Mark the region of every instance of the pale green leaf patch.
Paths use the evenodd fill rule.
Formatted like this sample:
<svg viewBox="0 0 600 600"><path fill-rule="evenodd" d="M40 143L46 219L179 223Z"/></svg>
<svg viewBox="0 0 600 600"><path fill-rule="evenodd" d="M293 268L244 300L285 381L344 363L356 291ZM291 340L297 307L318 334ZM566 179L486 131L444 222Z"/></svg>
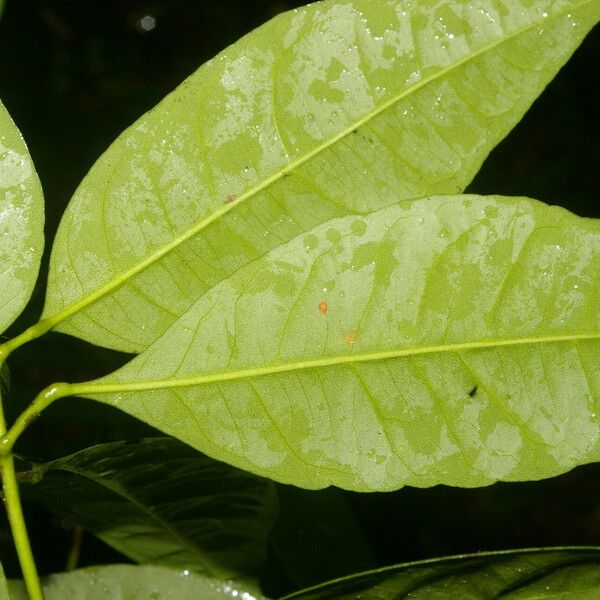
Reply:
<svg viewBox="0 0 600 600"><path fill-rule="evenodd" d="M215 284L283 243L332 218L367 213L407 198L462 192L492 148L510 131L599 18L600 4L588 0L494 1L455 0L406 2L395 0L325 0L276 17L205 64L162 102L121 135L94 166L77 191L62 220L52 253L44 319L36 333L52 328L116 349L137 353L148 347Z"/></svg>
<svg viewBox="0 0 600 600"><path fill-rule="evenodd" d="M44 244L43 233L44 216L43 193L29 153L21 135L3 104L0 101L0 333L10 325L28 302L36 280Z"/></svg>
<svg viewBox="0 0 600 600"><path fill-rule="evenodd" d="M177 570L159 566L118 565L83 568L72 572L52 575L42 580L45 600L159 600L166 599L189 600L228 600L233 597L242 600L267 600L264 596L249 592L245 587L232 580L222 580L210 578L184 570ZM27 600L28 596L21 581L9 581L11 600Z"/></svg>
<svg viewBox="0 0 600 600"><path fill-rule="evenodd" d="M600 224L529 199L467 196L435 197L400 203L366 215L334 219L289 242L234 273L203 295L154 345L117 372L90 384L73 384L70 391L109 403L214 457L244 469L302 487L317 488L333 485L354 490L390 490L406 485L481 486L500 480L510 481L548 477L599 458L600 344Z"/></svg>

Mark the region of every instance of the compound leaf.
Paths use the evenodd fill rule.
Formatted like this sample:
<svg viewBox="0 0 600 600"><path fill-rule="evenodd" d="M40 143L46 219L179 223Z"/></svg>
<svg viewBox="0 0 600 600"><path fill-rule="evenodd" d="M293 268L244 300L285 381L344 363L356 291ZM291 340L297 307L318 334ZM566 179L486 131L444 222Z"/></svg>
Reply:
<svg viewBox="0 0 600 600"><path fill-rule="evenodd" d="M174 92L119 137L83 180L62 220L53 249L45 309L46 325L98 344L137 353L150 345L212 286L275 247L332 218L371 211L404 199L463 191L491 149L508 133L599 18L600 3L588 0L480 0L404 1L394 0L326 0L276 17L204 65Z"/></svg>

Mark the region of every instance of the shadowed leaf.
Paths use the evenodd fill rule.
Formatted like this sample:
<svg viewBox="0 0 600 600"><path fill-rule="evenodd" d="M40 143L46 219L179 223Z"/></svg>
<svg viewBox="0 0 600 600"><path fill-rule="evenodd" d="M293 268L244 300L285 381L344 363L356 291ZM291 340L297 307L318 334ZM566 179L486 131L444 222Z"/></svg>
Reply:
<svg viewBox="0 0 600 600"><path fill-rule="evenodd" d="M23 494L91 531L111 546L137 562L185 568L216 577L258 577L263 567L267 537L276 515L277 502L273 485L269 482L212 460L175 440L166 438L152 438L134 442L119 442L95 446L35 468L30 476L35 485L23 486Z"/></svg>
<svg viewBox="0 0 600 600"><path fill-rule="evenodd" d="M500 598L508 600L537 600L544 599L567 600L595 600L600 589L600 550L591 548L565 548L541 550L521 550L460 556L412 563L370 572L342 579L288 596L283 600L354 600L358 597L373 600L490 600Z"/></svg>

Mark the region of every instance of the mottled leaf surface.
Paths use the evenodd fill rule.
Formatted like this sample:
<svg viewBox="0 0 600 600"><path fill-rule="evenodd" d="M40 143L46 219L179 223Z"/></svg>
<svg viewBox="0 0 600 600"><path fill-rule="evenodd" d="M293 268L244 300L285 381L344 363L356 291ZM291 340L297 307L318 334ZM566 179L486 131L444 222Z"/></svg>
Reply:
<svg viewBox="0 0 600 600"><path fill-rule="evenodd" d="M278 16L204 65L167 98L125 132L97 162L76 193L60 225L52 255L44 317L59 330L116 349L137 353L150 345L212 286L284 242L332 218L374 210L404 199L463 191L489 152L517 122L600 16L599 2L587 0L441 0L437 1L359 0L327 0Z"/></svg>
<svg viewBox="0 0 600 600"><path fill-rule="evenodd" d="M210 290L153 345L120 370L96 382L72 390L117 407L222 461L282 481L310 489L333 485L356 490L388 490L407 485L482 486L497 480L530 480L551 476L600 457L598 407L600 394L600 221L579 218L560 208L531 200L463 195L407 201L367 215L334 219L278 248L232 275Z"/></svg>
<svg viewBox="0 0 600 600"><path fill-rule="evenodd" d="M594 600L600 596L600 550L592 548L565 548L561 549L513 551L460 556L419 562L383 569L338 580L312 589L287 596L284 600L354 600L358 598L373 600L491 600L499 598L507 600Z"/></svg>
<svg viewBox="0 0 600 600"><path fill-rule="evenodd" d="M107 566L85 568L68 573L61 573L44 578L42 582L45 600L222 600L234 598L241 600L268 600L262 596L252 593L235 581L212 579L198 574L157 566L111 565ZM10 580L9 585L11 600L28 600L23 582Z"/></svg>
<svg viewBox="0 0 600 600"><path fill-rule="evenodd" d="M166 438L153 438L132 442L121 442L98 445L38 467L31 473L33 484L23 486L23 493L62 516L91 531L111 546L137 562L190 569L213 577L258 577L263 567L267 538L277 512L276 494L272 483L205 457L178 441Z"/></svg>
<svg viewBox="0 0 600 600"><path fill-rule="evenodd" d="M4 331L14 320L28 302L36 280L44 243L43 236L44 210L42 189L29 153L21 135L1 101L0 104L0 332Z"/></svg>

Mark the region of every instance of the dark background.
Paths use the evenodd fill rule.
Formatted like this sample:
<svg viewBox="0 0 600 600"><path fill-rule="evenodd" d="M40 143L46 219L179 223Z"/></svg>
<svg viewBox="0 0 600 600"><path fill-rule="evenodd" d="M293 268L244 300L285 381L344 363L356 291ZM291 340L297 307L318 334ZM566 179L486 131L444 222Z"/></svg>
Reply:
<svg viewBox="0 0 600 600"><path fill-rule="evenodd" d="M44 188L47 214L46 237L48 251L61 215L79 181L115 137L207 59L277 13L304 3L290 0L8 0L0 25L0 96L25 137ZM425 490L406 488L394 493L360 495L332 490L312 493L281 486L282 517L276 528L264 586L274 594L360 569L423 558L482 550L553 545L600 545L600 466L591 465L543 482L500 484L471 491L440 486ZM599 34L596 29L508 138L493 152L468 191L531 196L551 204L560 204L583 216L600 217L597 103ZM9 419L14 418L41 388L52 382L86 380L108 373L128 360L127 356L87 345L69 337L51 333L11 356L13 387L6 411ZM109 407L80 399L66 399L53 406L29 430L18 444L18 453L43 461L98 443L158 433ZM63 570L71 539L71 525L32 505L25 506L41 573ZM88 535L84 537L80 565L127 560ZM32 302L7 336L34 322L41 312L47 257ZM4 518L0 530L0 557L9 576L19 575ZM146 33L139 23L146 14L156 18L156 27ZM284 564L294 562L295 575Z"/></svg>

